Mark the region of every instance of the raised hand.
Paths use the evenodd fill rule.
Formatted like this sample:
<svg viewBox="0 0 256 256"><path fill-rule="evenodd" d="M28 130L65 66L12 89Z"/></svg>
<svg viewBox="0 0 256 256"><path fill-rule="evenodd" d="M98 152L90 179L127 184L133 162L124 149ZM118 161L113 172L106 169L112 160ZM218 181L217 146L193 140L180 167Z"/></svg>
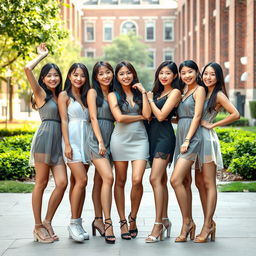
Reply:
<svg viewBox="0 0 256 256"><path fill-rule="evenodd" d="M149 101L153 101L153 92L151 91L150 90L147 94L148 99Z"/></svg>
<svg viewBox="0 0 256 256"><path fill-rule="evenodd" d="M42 56L46 57L48 54L48 50L45 43L41 43L37 48L37 53Z"/></svg>
<svg viewBox="0 0 256 256"><path fill-rule="evenodd" d="M142 93L146 92L146 91L142 84L141 83L137 83L133 85L132 88L137 89Z"/></svg>

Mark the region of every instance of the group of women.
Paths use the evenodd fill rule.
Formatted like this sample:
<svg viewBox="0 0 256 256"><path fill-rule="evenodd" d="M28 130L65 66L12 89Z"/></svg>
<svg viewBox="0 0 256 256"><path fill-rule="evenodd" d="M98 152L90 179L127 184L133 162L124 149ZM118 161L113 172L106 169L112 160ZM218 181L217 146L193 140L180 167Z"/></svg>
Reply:
<svg viewBox="0 0 256 256"><path fill-rule="evenodd" d="M39 111L42 122L32 141L30 163L35 166L36 175L35 186L32 196L32 204L35 222L33 234L36 242L49 243L59 240L52 227L51 222L60 203L68 183L66 164L71 171L69 197L71 209L71 219L68 228L69 236L76 241L82 242L89 239L89 234L83 229L81 217L84 203L89 165L95 165L94 184L92 194L95 216L92 226L92 234L96 236L96 229L106 242L112 244L116 241L111 220L112 188L114 182L114 196L120 220L121 238L127 240L137 237L138 231L136 219L143 193L143 176L147 165L151 166L150 182L154 193L156 217L152 230L144 242L153 243L164 239L165 234L170 237L171 222L168 217L167 167L174 161L174 168L171 178L171 184L174 189L180 208L183 222L180 234L174 242L186 242L188 235L197 243L206 242L209 236L214 240L216 227L213 217L217 201L216 180L216 171L222 167L222 161L219 142L213 127L225 125L239 118L239 114L226 95L222 69L219 64L213 62L206 65L201 76L197 64L191 60L183 61L178 68L173 61L165 61L156 69L153 90L147 92L139 80L132 64L126 61L119 62L114 71L109 63L101 61L94 64L90 86L89 72L83 63L75 63L70 67L62 91L62 77L59 68L54 64L46 64L42 69L37 82L33 72L34 67L49 54L45 43L38 46L38 56L26 65L25 71L33 92L32 106ZM204 216L204 223L200 233L195 237L195 224L192 217L191 168L195 166L195 179L200 195ZM132 170L131 207L127 222L125 211L125 197L124 190L127 177L128 162L131 162ZM56 185L49 200L46 215L43 221L41 215L43 193L47 185L51 170ZM213 119L222 108L231 114L223 120L212 124ZM171 123L178 123L176 137Z"/></svg>

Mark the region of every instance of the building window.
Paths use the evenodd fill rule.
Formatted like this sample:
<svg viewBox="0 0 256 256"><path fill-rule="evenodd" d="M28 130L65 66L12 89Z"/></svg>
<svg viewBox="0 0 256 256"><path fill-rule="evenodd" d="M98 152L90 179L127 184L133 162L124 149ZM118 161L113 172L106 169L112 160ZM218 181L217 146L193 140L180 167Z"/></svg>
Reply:
<svg viewBox="0 0 256 256"><path fill-rule="evenodd" d="M155 22L147 22L145 27L146 29L146 41L154 41L155 39Z"/></svg>
<svg viewBox="0 0 256 256"><path fill-rule="evenodd" d="M132 33L137 34L137 29L135 23L131 21L126 21L128 22L123 23L121 27L121 33L123 34L127 34L131 32L134 32Z"/></svg>
<svg viewBox="0 0 256 256"><path fill-rule="evenodd" d="M104 41L112 41L113 35L113 24L111 23L108 23L104 24L104 33L103 31L104 35Z"/></svg>
<svg viewBox="0 0 256 256"><path fill-rule="evenodd" d="M165 50L164 52L163 61L173 61L174 57L173 59L173 51L169 50Z"/></svg>
<svg viewBox="0 0 256 256"><path fill-rule="evenodd" d="M147 67L153 69L155 68L155 50L151 49L149 50L148 51L148 58L149 56L148 60Z"/></svg>
<svg viewBox="0 0 256 256"><path fill-rule="evenodd" d="M174 39L173 32L174 34L174 26L172 22L165 22L164 25L164 40L167 41L173 41Z"/></svg>
<svg viewBox="0 0 256 256"><path fill-rule="evenodd" d="M90 58L94 58L95 56L95 49L91 48L87 49L85 51L85 57Z"/></svg>
<svg viewBox="0 0 256 256"><path fill-rule="evenodd" d="M87 23L86 26L86 35L85 40L88 41L95 41L95 32L94 23Z"/></svg>

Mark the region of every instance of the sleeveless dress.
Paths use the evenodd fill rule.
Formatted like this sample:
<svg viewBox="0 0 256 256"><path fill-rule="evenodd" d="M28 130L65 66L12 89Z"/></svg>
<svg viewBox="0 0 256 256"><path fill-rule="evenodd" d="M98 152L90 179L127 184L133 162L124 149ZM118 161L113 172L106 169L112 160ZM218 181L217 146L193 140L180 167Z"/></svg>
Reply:
<svg viewBox="0 0 256 256"><path fill-rule="evenodd" d="M38 110L42 122L34 135L31 146L29 165L33 166L37 163L44 163L48 165L53 166L64 164L61 143L61 137L62 139L61 130L61 125L60 118L57 105L53 98L51 98L40 108Z"/></svg>
<svg viewBox="0 0 256 256"><path fill-rule="evenodd" d="M200 155L200 159L202 159L202 163L207 163L214 162L216 166L216 170L222 170L223 168L223 162L222 158L220 145L218 137L214 129L209 129L202 127L201 128L203 142L201 148ZM207 99L204 104L204 110L202 120L206 120L210 123L213 123L212 122L218 113L215 109L211 113L206 110L207 105L209 99Z"/></svg>
<svg viewBox="0 0 256 256"><path fill-rule="evenodd" d="M81 106L81 104L70 97L70 102L68 106L67 112L68 116L68 132L70 145L72 149L72 160L65 157L64 152L65 149L64 140L62 140L63 155L66 163L81 162L85 164L88 164L88 158L86 154L85 153L85 148L87 136L87 127L88 113L88 109Z"/></svg>
<svg viewBox="0 0 256 256"><path fill-rule="evenodd" d="M111 154L112 152L113 161L123 161L144 160L148 160L149 156L149 147L148 136L143 121L138 121L130 123L122 123L116 122L114 130L111 137L110 146ZM122 114L127 115L140 115L141 111L139 106L136 102L133 108L130 104L123 104L121 110Z"/></svg>
<svg viewBox="0 0 256 256"><path fill-rule="evenodd" d="M150 152L150 156L149 161L151 166L154 158L168 159L166 158L170 155L169 162L170 164L173 160L173 156L175 148L175 144L176 140L172 124L171 123L172 116L176 113L176 108L174 108L169 114L164 121L161 122L160 123L154 115L152 119L149 123L148 133L149 137ZM161 98L157 99L154 100L156 106L160 109L164 106L165 103L168 98L168 95L166 95Z"/></svg>
<svg viewBox="0 0 256 256"><path fill-rule="evenodd" d="M202 139L201 126L198 127L198 128L191 139L189 145L187 152L186 152L182 154L180 152L180 148L184 141L186 137L190 127L192 120L194 116L195 106L195 101L193 97L193 92L192 94L188 96L185 100L181 101L178 107L177 112L179 119L177 127L176 138L175 154L174 159L174 163L175 165L179 157L184 158L186 158L185 159L194 161L194 163L197 159L200 169L202 165L202 162L199 156L202 144Z"/></svg>
<svg viewBox="0 0 256 256"><path fill-rule="evenodd" d="M109 106L108 102L104 99L101 107L97 107L97 117L101 133L104 143L104 145L106 149L106 154L104 157L97 152L99 152L99 148L98 141L95 135L91 124L88 125L88 139L87 148L86 146L87 153L91 161L92 160L102 158L106 158L110 160L111 161L112 159L110 149L110 140L114 127L114 121L115 121L111 112Z"/></svg>

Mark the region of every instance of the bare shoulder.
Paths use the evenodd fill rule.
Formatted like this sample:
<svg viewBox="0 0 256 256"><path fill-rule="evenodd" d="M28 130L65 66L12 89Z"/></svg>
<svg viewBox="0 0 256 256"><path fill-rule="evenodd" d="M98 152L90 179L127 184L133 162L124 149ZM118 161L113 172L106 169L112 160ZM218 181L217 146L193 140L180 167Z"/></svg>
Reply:
<svg viewBox="0 0 256 256"><path fill-rule="evenodd" d="M90 88L88 92L88 95L93 95L97 96L97 92L96 91L94 88Z"/></svg>
<svg viewBox="0 0 256 256"><path fill-rule="evenodd" d="M111 99L115 99L116 97L116 96L114 92L110 92L108 95L108 98Z"/></svg>
<svg viewBox="0 0 256 256"><path fill-rule="evenodd" d="M181 97L181 95L182 95L180 90L176 88L173 89L171 94L173 94L173 95Z"/></svg>
<svg viewBox="0 0 256 256"><path fill-rule="evenodd" d="M68 101L69 99L69 97L66 91L62 91L62 93L61 91L58 97L58 101Z"/></svg>

